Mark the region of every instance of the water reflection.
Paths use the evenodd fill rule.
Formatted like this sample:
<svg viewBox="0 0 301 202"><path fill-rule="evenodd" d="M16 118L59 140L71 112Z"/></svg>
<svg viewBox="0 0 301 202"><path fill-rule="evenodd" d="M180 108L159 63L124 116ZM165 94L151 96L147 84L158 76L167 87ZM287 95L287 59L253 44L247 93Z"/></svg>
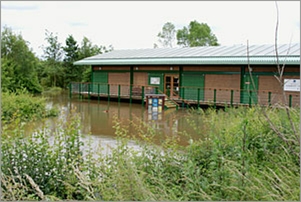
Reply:
<svg viewBox="0 0 301 202"><path fill-rule="evenodd" d="M170 109L162 112L162 114L154 120L152 114L148 113L148 110L140 104L135 104L111 102L109 103L103 101L99 103L96 101L83 101L73 100L72 99L70 109L74 107L81 117L83 128L82 132L85 134L91 133L93 135L107 137L116 137L116 133L114 126L115 125L114 120L118 122L122 127L128 129L128 135L133 136L137 136L139 131L136 130L139 124L147 123L148 126L155 130L156 136L155 141L159 143L168 136L179 135L184 131L185 121L185 117L187 114L187 110L180 110Z"/></svg>
<svg viewBox="0 0 301 202"><path fill-rule="evenodd" d="M80 100L76 98L70 99L66 93L58 96L48 97L48 103L49 107L56 106L62 111L60 117L47 120L51 128L55 128L58 120L64 120L67 115L73 109L81 116L82 134L90 134L96 140L101 140L108 142L112 145L116 142L116 132L114 126L115 125L114 120L116 121L124 128L128 131L128 135L133 136L138 136L142 133L147 133L147 129L146 125L154 131L155 135L154 142L159 144L168 137L177 137L181 145L187 145L190 138L196 139L200 138L199 131L202 129L194 129L187 122L188 111L185 109L181 109L177 110L173 109L164 110L161 115L156 117L156 120L153 120L153 116L149 114L147 109L140 104L133 104L122 102L121 103L115 102L109 102L105 100L97 101L99 100ZM195 125L199 128L202 128L202 123L200 123L199 119L189 115L189 120L194 120ZM186 134L191 135L188 138Z"/></svg>

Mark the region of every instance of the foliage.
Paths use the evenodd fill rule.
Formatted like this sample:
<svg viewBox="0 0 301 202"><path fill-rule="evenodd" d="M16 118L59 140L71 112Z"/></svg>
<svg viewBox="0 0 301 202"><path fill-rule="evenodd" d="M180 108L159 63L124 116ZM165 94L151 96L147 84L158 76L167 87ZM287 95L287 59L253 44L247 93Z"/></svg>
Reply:
<svg viewBox="0 0 301 202"><path fill-rule="evenodd" d="M60 43L57 34L46 30L45 34L46 46L42 46L44 53L42 59L37 58L32 51L29 49L28 42L24 40L21 34L14 34L11 28L4 27L3 31L1 33L1 76L2 92L13 92L24 88L33 93L41 93L45 88L54 87L67 88L69 83L73 81L78 81L78 82L87 80L90 81L90 66L74 66L73 63L78 60L88 57L114 50L112 46L107 47L94 45L92 43L88 38L84 37L79 47L76 40L70 34L66 39L66 45L64 46Z"/></svg>
<svg viewBox="0 0 301 202"><path fill-rule="evenodd" d="M36 67L37 67L38 60L28 46L28 42L25 41L20 34L15 34L9 27L5 27L1 33L1 75L2 91L14 91L25 88L29 91L33 93L39 93L43 90L38 80Z"/></svg>
<svg viewBox="0 0 301 202"><path fill-rule="evenodd" d="M62 46L60 42L58 40L58 36L53 36L55 35L47 30L45 34L46 36L45 40L48 42L48 46L44 47L43 52L44 50L44 56L43 56L45 60L43 67L43 74L46 75L49 80L51 87L55 87L59 86L62 87L64 78L64 75L62 61L63 55Z"/></svg>
<svg viewBox="0 0 301 202"><path fill-rule="evenodd" d="M65 44L67 44L63 47L64 53L65 51L64 65L64 69L65 77L63 87L66 88L69 83L73 81L81 81L81 78L84 70L85 69L80 66L74 66L73 63L79 59L79 45L78 45L76 40L74 39L72 35L69 35L67 39L65 40Z"/></svg>
<svg viewBox="0 0 301 202"><path fill-rule="evenodd" d="M82 40L78 55L79 59L81 59L99 54L101 54L112 51L114 47L110 46L107 49L105 46L101 46L93 45L91 41L86 37L85 36ZM89 82L91 81L91 73L92 71L90 66L84 66L74 67L73 65L73 68L80 68L81 70L81 77L76 81Z"/></svg>
<svg viewBox="0 0 301 202"><path fill-rule="evenodd" d="M1 102L2 120L4 123L8 123L14 121L14 119L20 119L21 122L31 121L51 116L55 116L59 113L57 109L47 109L46 107L46 103L44 98L36 97L29 93L25 90L18 90L14 93L10 92L2 92L1 97Z"/></svg>
<svg viewBox="0 0 301 202"><path fill-rule="evenodd" d="M67 121L63 123L53 131L45 128L27 137L23 136L20 128L10 131L4 128L4 138L2 138L2 154L3 192L2 199L10 200L35 199L76 200L102 200L107 201L132 200L186 200L202 201L215 200L235 200L239 201L264 200L294 200L299 201L300 174L299 161L298 157L291 154L286 144L260 117L261 113L253 108L231 108L224 111L206 110L192 110L191 114L197 114L202 123L206 125L206 130L200 131L200 140L191 140L188 146L179 146L177 136L171 136L160 145L154 145L152 138L157 135L154 129L147 125L137 124L136 120L125 126L116 117L115 126L117 138L117 146L108 154L91 146L91 141L82 142L79 131L79 120L73 113L68 116ZM281 124L280 130L290 135L291 128L285 112L280 109L266 108L267 112L273 121ZM140 149L130 148L128 140L130 126L141 132L137 140ZM197 120L188 118L186 123L196 130L200 130L201 125L195 124ZM299 110L291 109L292 120L300 122ZM295 150L300 150L300 145L295 145ZM147 128L147 134L143 133L143 127Z"/></svg>
<svg viewBox="0 0 301 202"><path fill-rule="evenodd" d="M165 23L162 29L162 32L159 32L157 36L159 38L159 42L164 46L162 47L172 47L173 45L174 39L175 41L175 36L176 32L175 27L171 22L166 22L168 23Z"/></svg>
<svg viewBox="0 0 301 202"><path fill-rule="evenodd" d="M28 136L24 135L24 129L20 125L17 119L13 124L15 124L14 130L3 129L2 137L2 166L1 168L3 179L5 179L2 184L3 191L2 200L30 200L68 199L82 200L86 191L75 183L77 178L75 171L79 166L82 153L80 150L81 144L79 132L79 123L77 117L73 116L68 118L67 123L61 123L62 127L58 127L55 131L50 131L45 128ZM49 142L51 138L52 143Z"/></svg>
<svg viewBox="0 0 301 202"><path fill-rule="evenodd" d="M218 41L216 37L212 32L210 27L205 23L200 23L196 21L191 21L188 27L183 27L183 29L181 29L177 30L177 40L178 40L177 44L186 47L207 46L219 46Z"/></svg>

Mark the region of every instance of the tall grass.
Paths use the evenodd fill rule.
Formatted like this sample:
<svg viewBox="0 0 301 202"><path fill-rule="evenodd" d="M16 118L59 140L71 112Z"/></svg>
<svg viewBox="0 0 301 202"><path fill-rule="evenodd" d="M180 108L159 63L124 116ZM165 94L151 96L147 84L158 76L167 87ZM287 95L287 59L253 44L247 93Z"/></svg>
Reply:
<svg viewBox="0 0 301 202"><path fill-rule="evenodd" d="M252 108L239 108L216 112L212 109L206 110L190 110L194 117L196 113L199 120L187 117L187 124L199 132L201 138L189 141L188 146L180 146L177 136L170 136L160 145L154 144L153 140L156 135L155 131L147 125L139 124L134 120L130 126L140 132L138 137L132 137L127 126L123 125L116 117L115 126L118 144L116 148L112 148L111 153L107 155L100 151L95 152L95 148L91 148L91 144L81 139L79 118L73 113L69 115L66 123L62 123L52 135L48 133L47 127L25 138L21 127L13 131L4 129L2 141L2 200L39 200L43 199L56 200L104 200L108 201L127 200L195 200L199 201L208 200L299 200L300 186L299 180L300 176L299 158L291 152L291 149L300 150L300 145L284 142L270 127L262 117L260 112ZM289 121L281 109L266 108L268 115L279 127L281 131L289 136L291 130ZM140 150L134 150L128 145L129 137L136 138ZM299 110L291 109L292 121L299 123ZM206 125L206 129L202 126L194 123L201 123Z"/></svg>

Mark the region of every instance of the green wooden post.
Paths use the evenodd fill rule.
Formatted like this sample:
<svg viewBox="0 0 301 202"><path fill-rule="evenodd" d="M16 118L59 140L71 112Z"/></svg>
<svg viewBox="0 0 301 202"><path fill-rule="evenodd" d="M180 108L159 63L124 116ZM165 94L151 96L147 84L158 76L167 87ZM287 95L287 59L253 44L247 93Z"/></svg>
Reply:
<svg viewBox="0 0 301 202"><path fill-rule="evenodd" d="M98 82L98 92L97 90L98 94L98 104L100 100L100 84Z"/></svg>
<svg viewBox="0 0 301 202"><path fill-rule="evenodd" d="M118 102L120 102L120 99L121 87L122 86L118 85Z"/></svg>
<svg viewBox="0 0 301 202"><path fill-rule="evenodd" d="M142 106L144 106L144 86L142 86L142 95L141 93Z"/></svg>
<svg viewBox="0 0 301 202"><path fill-rule="evenodd" d="M107 85L107 90L108 102L110 102L110 84Z"/></svg>
<svg viewBox="0 0 301 202"><path fill-rule="evenodd" d="M184 108L184 104L185 94L185 88L182 88L182 108Z"/></svg>
<svg viewBox="0 0 301 202"><path fill-rule="evenodd" d="M214 108L216 108L216 89L214 89Z"/></svg>
<svg viewBox="0 0 301 202"><path fill-rule="evenodd" d="M200 88L198 88L197 91L197 103L198 101L197 108L201 107L200 106Z"/></svg>
<svg viewBox="0 0 301 202"><path fill-rule="evenodd" d="M289 95L289 107L292 107L292 95Z"/></svg>
<svg viewBox="0 0 301 202"><path fill-rule="evenodd" d="M251 106L252 102L252 91L249 91L249 106Z"/></svg>
<svg viewBox="0 0 301 202"><path fill-rule="evenodd" d="M234 92L235 91L231 90L231 101L230 102L232 108L233 106L233 102Z"/></svg>
<svg viewBox="0 0 301 202"><path fill-rule="evenodd" d="M130 85L130 105L132 102L132 85Z"/></svg>
<svg viewBox="0 0 301 202"><path fill-rule="evenodd" d="M158 94L158 87L155 87L155 94Z"/></svg>
<svg viewBox="0 0 301 202"><path fill-rule="evenodd" d="M271 94L273 93L269 92L268 93L268 104L270 107L271 103Z"/></svg>
<svg viewBox="0 0 301 202"><path fill-rule="evenodd" d="M90 102L91 94L91 88L90 90L91 86L91 83L88 83L88 97Z"/></svg>

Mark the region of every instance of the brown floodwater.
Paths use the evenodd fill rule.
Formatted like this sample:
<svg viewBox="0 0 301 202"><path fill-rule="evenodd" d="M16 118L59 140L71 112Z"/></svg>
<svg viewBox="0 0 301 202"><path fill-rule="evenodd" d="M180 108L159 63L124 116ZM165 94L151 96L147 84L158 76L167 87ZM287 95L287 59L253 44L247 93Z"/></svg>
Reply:
<svg viewBox="0 0 301 202"><path fill-rule="evenodd" d="M124 134L131 138L135 137L139 138L142 134L145 137L152 136L152 142L153 142L159 145L168 138L177 139L181 145L188 145L189 141L201 138L202 123L198 116L190 114L188 109L173 109L163 110L161 114L156 114L150 113L142 104L110 101L104 100L96 100L78 99L76 96L70 99L67 93L47 97L47 103L48 107L57 107L60 111L60 116L46 120L48 127L55 129L59 120L64 121L67 114L73 110L79 114L81 123L81 133L83 134L83 138L87 137L91 138L95 148L100 142L102 146L111 147L115 147L117 135L115 128L116 124L120 125L125 130L117 130L120 131L125 131ZM38 128L40 123L32 123L27 126L27 131L32 131L37 128ZM134 140L129 142L133 147L137 146ZM195 126L193 128L189 122L193 122Z"/></svg>

